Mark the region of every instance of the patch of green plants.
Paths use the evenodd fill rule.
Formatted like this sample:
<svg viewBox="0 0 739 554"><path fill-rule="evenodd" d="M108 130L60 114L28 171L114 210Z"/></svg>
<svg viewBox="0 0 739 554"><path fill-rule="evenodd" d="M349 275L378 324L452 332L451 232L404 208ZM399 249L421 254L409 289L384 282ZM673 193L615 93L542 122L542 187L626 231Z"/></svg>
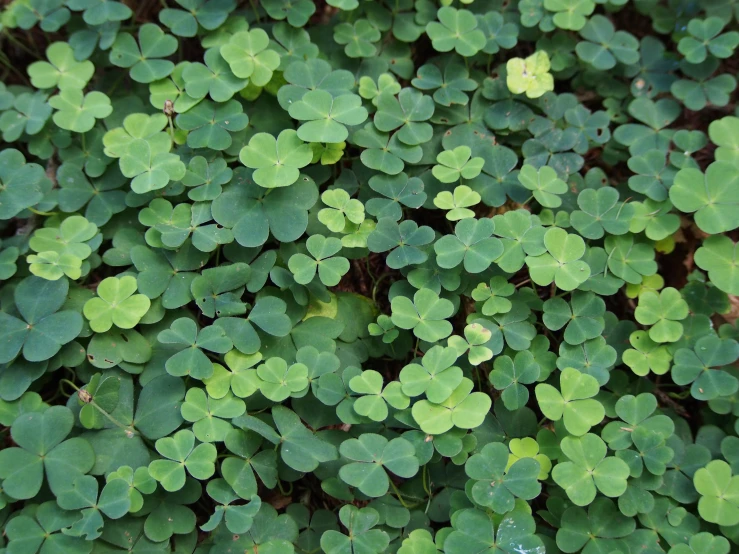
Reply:
<svg viewBox="0 0 739 554"><path fill-rule="evenodd" d="M739 111L735 105L739 7L730 0L11 0L0 11L0 554L617 554L726 554L739 551L739 249Z"/></svg>

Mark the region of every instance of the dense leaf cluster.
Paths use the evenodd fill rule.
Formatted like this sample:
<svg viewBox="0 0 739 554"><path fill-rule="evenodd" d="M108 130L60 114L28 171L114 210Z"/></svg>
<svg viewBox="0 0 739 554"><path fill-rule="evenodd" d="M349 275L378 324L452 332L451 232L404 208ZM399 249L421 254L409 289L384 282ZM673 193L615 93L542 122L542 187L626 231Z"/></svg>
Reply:
<svg viewBox="0 0 739 554"><path fill-rule="evenodd" d="M739 288L739 119L735 104L739 6L731 0L170 0L11 0L0 14L3 74L0 86L0 464L0 554L229 553L424 554L724 554L739 549L739 334L735 325Z"/></svg>

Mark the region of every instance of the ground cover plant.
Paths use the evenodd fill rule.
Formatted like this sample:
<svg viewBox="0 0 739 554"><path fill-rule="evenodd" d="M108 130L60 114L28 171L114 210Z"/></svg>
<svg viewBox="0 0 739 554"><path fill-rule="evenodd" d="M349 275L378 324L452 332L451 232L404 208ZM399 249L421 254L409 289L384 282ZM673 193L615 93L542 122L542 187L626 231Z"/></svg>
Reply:
<svg viewBox="0 0 739 554"><path fill-rule="evenodd" d="M729 0L16 0L1 2L0 39L0 554L384 554L726 554L739 551L739 252L739 114L735 101L739 5Z"/></svg>

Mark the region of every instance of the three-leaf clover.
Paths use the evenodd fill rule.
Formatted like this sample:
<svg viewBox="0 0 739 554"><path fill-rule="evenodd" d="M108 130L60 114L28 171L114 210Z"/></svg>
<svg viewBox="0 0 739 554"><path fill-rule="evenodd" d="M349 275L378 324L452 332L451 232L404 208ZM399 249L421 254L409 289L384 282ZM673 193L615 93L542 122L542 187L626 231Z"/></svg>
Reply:
<svg viewBox="0 0 739 554"><path fill-rule="evenodd" d="M246 166L255 170L252 177L257 184L265 188L286 187L296 182L300 175L300 169L311 163L312 157L312 152L309 145L304 143L293 129L287 129L280 132L277 138L267 133L257 133L250 139L249 144L243 147L239 154L240 161Z"/></svg>
<svg viewBox="0 0 739 554"><path fill-rule="evenodd" d="M537 381L540 375L540 366L529 351L517 352L513 359L508 356L500 356L495 359L493 371L490 372L489 379L491 383L497 390L502 391L501 397L505 406L508 410L515 411L526 405L529 398L529 392L525 385L531 384Z"/></svg>
<svg viewBox="0 0 739 554"><path fill-rule="evenodd" d="M469 208L478 204L481 200L480 194L476 192L466 185L460 185L455 188L453 192L447 191L440 191L434 199L434 205L439 208L447 211L446 218L451 221L456 221L475 217L475 212Z"/></svg>
<svg viewBox="0 0 739 554"><path fill-rule="evenodd" d="M114 65L124 68L130 68L130 75L133 80L142 83L148 83L165 78L173 71L174 65L171 61L162 59L168 57L177 50L178 42L176 38L163 32L160 27L152 23L145 23L139 28L138 41L128 33L119 33L110 51L110 60Z"/></svg>
<svg viewBox="0 0 739 554"><path fill-rule="evenodd" d="M554 282L558 288L568 291L576 288L590 277L590 267L581 259L585 253L585 243L579 235L571 234L558 227L551 227L544 235L543 241L547 251L537 256L526 256L525 261L529 268L532 281L539 285L547 285Z"/></svg>
<svg viewBox="0 0 739 554"><path fill-rule="evenodd" d="M739 33L733 31L722 33L726 23L719 17L709 17L705 19L694 18L690 20L687 25L688 36L681 38L677 46L679 51L690 64L697 64L703 62L709 53L717 58L726 58L730 57L739 43Z"/></svg>
<svg viewBox="0 0 739 554"><path fill-rule="evenodd" d="M577 506L588 506L594 499L598 491L609 497L619 497L627 490L627 480L630 475L629 465L618 457L606 457L607 451L606 444L596 435L588 433L580 437L564 437L559 444L562 452L568 461L560 461L552 471L552 479L564 489L569 499Z"/></svg>
<svg viewBox="0 0 739 554"><path fill-rule="evenodd" d="M413 330L415 336L425 341L432 342L445 338L452 333L452 325L447 319L454 313L454 305L448 300L441 298L430 289L423 288L414 293L413 300L403 296L397 296L391 300L392 317L393 324L402 329Z"/></svg>
<svg viewBox="0 0 739 554"><path fill-rule="evenodd" d="M216 150L226 150L232 145L232 133L245 129L250 119L243 111L242 105L236 100L232 100L219 104L204 100L183 114L179 114L176 118L177 126L188 131L187 140L188 146L195 148L208 148Z"/></svg>
<svg viewBox="0 0 739 554"><path fill-rule="evenodd" d="M420 248L434 241L434 231L428 226L419 227L417 223L411 220L405 220L399 224L388 216L379 220L376 227L367 240L367 247L372 252L383 252L390 251L386 258L386 262L390 268L399 269L410 265L424 263L428 258L428 254Z"/></svg>
<svg viewBox="0 0 739 554"><path fill-rule="evenodd" d="M731 467L724 460L714 460L695 472L693 483L700 496L698 504L698 511L701 517L706 521L724 526L732 526L739 523L739 476L732 475Z"/></svg>
<svg viewBox="0 0 739 554"><path fill-rule="evenodd" d="M565 368L560 375L560 384L561 392L551 385L544 383L537 385L535 389L536 397L543 414L548 418L554 421L563 420L566 429L572 434L578 436L585 435L595 425L601 422L605 415L605 409L599 401L593 398L598 394L600 387L596 379L573 368Z"/></svg>
<svg viewBox="0 0 739 554"><path fill-rule="evenodd" d="M60 128L79 133L85 133L93 128L97 119L103 119L112 113L113 109L107 95L98 91L94 91L84 94L80 89L62 89L59 94L49 99L49 105L57 110L53 116L53 120Z"/></svg>
<svg viewBox="0 0 739 554"><path fill-rule="evenodd" d="M44 481L44 473L51 491L56 495L69 488L77 477L88 472L93 466L95 459L92 447L85 439L78 437L66 439L74 425L74 416L68 408L63 406L53 406L42 412L31 412L22 414L15 419L10 430L14 443L19 446L2 449L0 453L0 476L4 492L18 500L30 499L37 495Z"/></svg>
<svg viewBox="0 0 739 554"><path fill-rule="evenodd" d="M180 490L185 485L186 477L186 472L198 479L207 479L215 473L216 447L210 443L203 443L196 445L196 437L192 431L183 429L170 436L158 439L155 444L156 450L164 459L152 461L149 465L149 474L159 482L166 491L172 492Z"/></svg>
<svg viewBox="0 0 739 554"><path fill-rule="evenodd" d="M273 72L280 66L280 55L269 47L269 37L263 29L254 29L246 31L241 31L232 35L227 43L222 45L220 49L221 56L228 62L234 75L239 78L249 79L251 83L259 87L265 86L272 78Z"/></svg>
<svg viewBox="0 0 739 554"><path fill-rule="evenodd" d="M470 457L465 464L465 472L472 480L471 495L476 503L491 508L495 513L503 514L512 510L515 505L515 498L529 500L538 496L541 491L541 485L537 479L540 469L539 462L533 458L521 458L508 467L509 453L508 447L501 443L491 443L484 446L480 452Z"/></svg>
<svg viewBox="0 0 739 554"><path fill-rule="evenodd" d="M32 275L20 282L13 292L13 298L20 318L0 310L0 341L4 345L0 352L0 363L7 363L14 359L22 350L24 359L34 362L46 360L57 354L62 347L76 338L82 330L83 321L80 314L73 310L60 310L67 299L69 284L66 278L54 281L46 280Z"/></svg>
<svg viewBox="0 0 739 554"><path fill-rule="evenodd" d="M48 89L56 87L60 90L72 89L82 91L94 74L94 65L90 60L79 61L75 59L73 50L66 42L55 42L46 49L46 54L48 61L40 61L30 64L27 71L31 79L31 84L38 89Z"/></svg>
<svg viewBox="0 0 739 554"><path fill-rule="evenodd" d="M189 318L183 317L174 321L169 328L159 333L158 338L159 342L175 345L180 351L170 357L165 364L167 372L175 376L189 375L197 379L206 379L213 374L213 364L203 350L224 354L233 348L233 344L221 326L212 325L199 330L196 323Z"/></svg>
<svg viewBox="0 0 739 554"><path fill-rule="evenodd" d="M510 58L506 65L507 76L506 83L509 90L516 95L525 93L528 98L537 98L554 89L554 82L553 77L549 72L552 64L546 51L538 51L526 58Z"/></svg>
<svg viewBox="0 0 739 554"><path fill-rule="evenodd" d="M556 171L552 168L548 166L543 166L537 170L534 166L527 164L522 167L519 173L518 178L521 183L524 187L532 192L533 196L539 204L546 208L555 208L561 206L562 202L560 196L568 191L568 187L566 183L558 178Z"/></svg>
<svg viewBox="0 0 739 554"><path fill-rule="evenodd" d="M308 92L299 100L290 104L289 113L291 117L303 122L297 130L298 137L307 142L336 143L345 141L349 135L347 127L362 124L367 118L367 110L362 106L361 97L353 94L344 94L335 98L328 92L319 89Z"/></svg>
<svg viewBox="0 0 739 554"><path fill-rule="evenodd" d="M682 336L683 327L680 322L688 316L689 308L679 291L671 287L667 287L661 291L647 291L639 296L639 304L635 311L635 318L641 324L651 326L649 330L649 338L658 343L675 342Z"/></svg>
<svg viewBox="0 0 739 554"><path fill-rule="evenodd" d="M437 161L439 165L433 166L432 173L437 179L443 183L452 183L462 179L472 179L481 173L484 162L483 158L477 157L471 157L471 149L467 146L462 145L450 150L445 150L437 155Z"/></svg>
<svg viewBox="0 0 739 554"><path fill-rule="evenodd" d="M348 439L342 442L339 450L341 455L351 461L339 469L339 477L348 484L357 488L364 494L371 497L380 497L386 494L389 488L389 478L385 469L403 478L409 478L415 475L419 469L419 464L413 444L407 440L399 437L389 441L384 436L371 433L364 433L356 439Z"/></svg>
<svg viewBox="0 0 739 554"><path fill-rule="evenodd" d="M675 207L686 213L695 213L694 218L700 229L709 234L720 234L735 229L739 224L735 216L739 201L735 194L736 184L739 179L732 163L722 161L718 161L709 165L704 175L699 169L691 168L681 169L675 176L674 182L669 192L670 198Z"/></svg>
<svg viewBox="0 0 739 554"><path fill-rule="evenodd" d="M437 256L436 261L441 268L453 268L463 263L464 270L470 273L480 273L484 271L503 253L504 249L500 239L493 237L494 225L493 219L487 218L482 219L464 219L455 224L455 235L446 235L437 240L433 246Z"/></svg>
<svg viewBox="0 0 739 554"><path fill-rule="evenodd" d="M484 48L487 42L485 35L478 27L478 23L474 15L468 10L445 6L440 8L437 13L438 21L432 21L427 24L426 31L432 42L433 48L439 52L447 52L454 50L460 55L466 57L472 56Z"/></svg>
<svg viewBox="0 0 739 554"><path fill-rule="evenodd" d="M342 523L349 532L348 536L332 529L323 532L320 541L320 547L328 554L341 554L359 552L370 554L380 554L386 551L390 541L388 534L380 529L372 529L381 521L378 512L372 508L366 507L360 509L353 505L348 504L341 507L339 517Z"/></svg>
<svg viewBox="0 0 739 554"><path fill-rule="evenodd" d="M472 392L474 385L470 379L463 378L461 382L446 400L438 404L425 400L417 401L412 408L412 414L422 431L431 435L443 434L456 426L461 429L471 429L480 425L490 410L492 402L487 394L480 392Z"/></svg>
<svg viewBox="0 0 739 554"><path fill-rule="evenodd" d="M137 289L137 282L135 277L127 275L122 277L109 277L100 282L97 288L97 297L87 301L84 306L83 313L90 323L90 327L96 332L103 333L109 330L113 325L121 329L131 329L136 326L150 308L151 302L144 294L134 294Z"/></svg>
<svg viewBox="0 0 739 554"><path fill-rule="evenodd" d="M292 255L288 261L288 267L294 275L296 282L303 284L311 283L317 272L322 283L327 286L334 286L338 284L342 276L348 272L350 265L346 258L339 256L335 256L342 248L341 241L333 237L325 237L321 235L312 235L305 243L310 256L300 253Z"/></svg>

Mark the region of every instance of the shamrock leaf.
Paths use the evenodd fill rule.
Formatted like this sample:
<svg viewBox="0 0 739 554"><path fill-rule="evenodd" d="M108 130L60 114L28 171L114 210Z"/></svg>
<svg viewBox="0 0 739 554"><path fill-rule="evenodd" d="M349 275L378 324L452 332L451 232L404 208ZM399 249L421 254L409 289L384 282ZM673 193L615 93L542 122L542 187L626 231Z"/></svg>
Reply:
<svg viewBox="0 0 739 554"><path fill-rule="evenodd" d="M475 217L475 212L467 208L476 205L480 202L481 198L479 194L466 185L460 185L454 188L453 193L448 191L440 191L434 199L434 205L440 209L447 210L446 218L451 221L455 221ZM433 166L435 168L440 166Z"/></svg>
<svg viewBox="0 0 739 554"><path fill-rule="evenodd" d="M428 259L428 254L419 248L432 242L434 238L433 230L427 226L418 226L413 220L406 220L399 224L386 216L379 220L375 229L369 236L367 240L367 247L372 252L383 252L390 251L386 259L387 265L395 270L409 265L422 263Z"/></svg>
<svg viewBox="0 0 739 554"><path fill-rule="evenodd" d="M434 249L437 255L436 262L442 268L454 268L463 262L464 270L470 273L479 273L486 270L503 252L503 246L500 240L492 236L494 228L494 223L492 219L464 219L458 222L455 227L455 235L446 235L435 242Z"/></svg>
<svg viewBox="0 0 739 554"><path fill-rule="evenodd" d="M220 54L229 64L234 75L242 79L249 79L253 85L261 87L266 85L272 78L273 72L280 66L280 55L269 47L269 38L266 32L260 28L247 31L241 31L232 35L227 43L220 47Z"/></svg>
<svg viewBox="0 0 739 554"><path fill-rule="evenodd" d="M361 434L358 439L349 439L342 442L339 454L351 461L339 469L339 477L348 484L357 488L364 494L371 497L380 497L387 493L389 486L389 480L386 470L406 479L415 475L419 469L419 464L415 454L415 449L411 443L405 439L399 437L389 441L383 436L370 433Z"/></svg>
<svg viewBox="0 0 739 554"><path fill-rule="evenodd" d="M457 351L458 355L462 355L468 351L468 360L471 365L478 365L492 358L493 354L492 350L486 346L492 336L492 332L478 323L472 323L464 327L464 338L454 335L448 339L449 345Z"/></svg>
<svg viewBox="0 0 739 554"><path fill-rule="evenodd" d="M113 44L110 53L110 62L117 67L130 68L130 76L134 81L142 83L150 83L164 78L171 74L175 65L170 61L162 59L172 54L177 50L178 42L176 38L163 32L157 24L147 23L139 27L138 42L129 33L120 33Z"/></svg>
<svg viewBox="0 0 739 554"><path fill-rule="evenodd" d="M659 376L668 372L672 358L666 346L660 344L652 340L646 331L636 331L629 336L629 341L633 349L627 349L623 354L623 360L637 375L644 376L651 371Z"/></svg>
<svg viewBox="0 0 739 554"><path fill-rule="evenodd" d="M62 347L76 338L82 330L82 318L78 312L71 310L59 310L66 301L69 290L69 284L66 278L54 281L50 281L34 276L26 278L17 285L12 295L21 319L3 311L0 314L0 340L3 346L0 356L0 363L7 363L14 359L22 350L24 359L34 362L46 360L57 354Z"/></svg>
<svg viewBox="0 0 739 554"><path fill-rule="evenodd" d="M630 474L628 465L618 457L606 457L607 448L604 442L596 435L588 433L580 437L565 437L561 440L560 447L563 453L569 461L559 462L552 471L552 479L564 489L569 499L577 506L588 506L595 498L597 491L608 497L619 497L626 491L628 478Z"/></svg>
<svg viewBox="0 0 739 554"><path fill-rule="evenodd" d="M204 100L184 114L179 114L176 119L177 125L182 129L188 131L187 140L188 146L195 148L208 148L216 150L226 150L232 145L232 133L243 130L247 126L249 119L247 115L243 113L243 108L237 100L230 100L222 104L215 104L208 100Z"/></svg>
<svg viewBox="0 0 739 554"><path fill-rule="evenodd" d="M525 59L519 58L513 58L509 59L506 65L507 77L506 83L509 90L514 94L520 94L525 93L528 98L537 98L554 89L554 81L552 76L549 72L551 64L548 54L544 51L538 51Z"/></svg>
<svg viewBox="0 0 739 554"><path fill-rule="evenodd" d="M309 147L298 137L296 132L290 129L282 130L276 139L268 133L258 133L251 137L248 145L243 147L239 154L240 161L246 166L256 170L251 176L257 184L265 188L286 187L296 182L300 174L299 170L309 164L312 159L312 153Z"/></svg>
<svg viewBox="0 0 739 554"><path fill-rule="evenodd" d="M522 185L533 193L533 197L545 208L555 208L561 206L563 201L558 197L568 191L567 184L557 177L556 171L552 168L548 166L544 166L538 169L531 165L524 165L519 172L518 178Z"/></svg>
<svg viewBox="0 0 739 554"><path fill-rule="evenodd" d="M425 393L427 398L432 402L437 403L443 402L449 398L453 392L462 381L463 374L461 369L453 365L456 361L458 356L456 349L435 345L421 358L421 364L413 363L405 366L400 373L400 379L403 393L412 397Z"/></svg>
<svg viewBox="0 0 739 554"><path fill-rule="evenodd" d="M397 296L391 301L393 323L401 329L413 329L414 335L423 340L433 342L447 337L452 331L452 325L445 319L451 316L454 311L452 303L448 300L441 298L431 290L423 288L415 293L412 300L403 296Z"/></svg>
<svg viewBox="0 0 739 554"><path fill-rule="evenodd" d="M321 235L312 235L306 242L306 246L312 258L304 254L299 253L292 255L288 261L288 266L295 277L296 283L307 284L311 282L317 273L322 283L327 286L335 286L349 270L349 263L347 259L340 256L333 256L341 250L341 240L331 237L327 238Z"/></svg>
<svg viewBox="0 0 739 554"><path fill-rule="evenodd" d="M561 289L567 291L575 289L590 276L590 267L581 259L585 252L585 244L580 236L568 233L560 228L553 227L546 231L543 239L547 252L537 256L526 256L525 260L530 270L532 281L539 285L547 285L553 282Z"/></svg>
<svg viewBox="0 0 739 554"><path fill-rule="evenodd" d="M345 191L341 189L326 190L321 196L322 202L328 207L319 211L317 218L333 232L342 232L347 225L347 221L356 224L361 224L364 220L364 206L359 200L351 199L349 194Z"/></svg>
<svg viewBox="0 0 739 554"><path fill-rule="evenodd" d="M193 423L192 430L196 438L201 442L208 443L224 441L227 435L233 428L228 420L242 415L246 409L244 402L228 393L220 398L210 398L202 388L190 388L185 397L185 401L181 407L181 413L184 420Z"/></svg>
<svg viewBox="0 0 739 554"><path fill-rule="evenodd" d="M257 374L260 380L260 390L265 397L275 402L281 402L292 395L298 395L301 391L305 391L309 384L308 375L308 369L303 363L296 363L289 366L282 358L271 358L257 368Z"/></svg>
<svg viewBox="0 0 739 554"><path fill-rule="evenodd" d="M265 243L271 234L279 241L292 242L298 239L306 230L308 223L308 211L315 203L318 198L318 191L314 182L307 176L300 177L293 186L274 189L266 189L253 182L246 171L236 169L234 173L233 183L213 202L212 213L216 222L233 231L234 238L240 245L250 247L260 246Z"/></svg>
<svg viewBox="0 0 739 554"><path fill-rule="evenodd" d="M103 25L109 22L113 22L124 21L130 18L133 14L132 10L122 2L111 0L71 0L66 4L70 9L78 11L84 10L82 16L86 24L94 26Z"/></svg>
<svg viewBox="0 0 739 554"><path fill-rule="evenodd" d="M236 419L235 424L243 428L255 431L280 448L282 460L294 470L302 472L311 472L321 463L336 460L338 456L337 449L331 444L322 440L303 425L298 415L286 407L278 405L272 408L272 414L278 433L259 419L246 415Z"/></svg>
<svg viewBox="0 0 739 554"><path fill-rule="evenodd" d="M591 293L584 293L577 291L573 293L570 305L561 298L554 298L546 301L543 306L544 310L543 320L545 325L552 330L559 330L566 326L564 334L564 339L568 344L577 345L601 335L605 327L605 321L603 317L605 313L605 303L601 298Z"/></svg>
<svg viewBox="0 0 739 554"><path fill-rule="evenodd" d="M638 42L634 36L625 31L616 31L611 21L604 16L598 14L590 18L579 33L585 40L577 43L576 50L578 57L598 70L605 71L613 68L619 62L626 64L633 64L639 61Z"/></svg>
<svg viewBox="0 0 739 554"><path fill-rule="evenodd" d="M539 462L532 458L522 458L507 468L509 453L508 447L501 443L491 443L484 446L482 450L468 459L465 465L465 472L472 480L471 495L475 502L483 506L491 508L494 512L503 514L512 510L515 505L515 498L529 500L538 496L541 491L541 484L536 480L540 470Z"/></svg>
<svg viewBox="0 0 739 554"><path fill-rule="evenodd" d="M213 365L203 350L224 354L229 351L233 346L231 339L227 338L222 326L212 325L199 330L196 323L190 319L182 317L174 321L169 328L159 333L158 340L165 344L174 344L179 351L168 359L165 364L167 372L175 376L190 375L197 379L205 379L213 375Z"/></svg>
<svg viewBox="0 0 739 554"><path fill-rule="evenodd" d="M349 58L371 58L377 54L378 49L375 43L379 42L381 35L380 30L375 27L369 20L364 19L360 19L352 23L339 23L334 29L334 41L338 44L345 45L344 51Z"/></svg>
<svg viewBox="0 0 739 554"><path fill-rule="evenodd" d="M102 333L108 331L113 325L121 329L131 329L136 326L149 309L151 304L149 298L142 294L134 294L137 289L136 277L125 276L120 278L110 277L101 281L97 288L97 297L89 300L85 303L83 313L90 322L90 327L96 332Z"/></svg>
<svg viewBox="0 0 739 554"><path fill-rule="evenodd" d="M420 90L434 90L433 98L436 103L443 106L451 106L452 104L467 105L470 97L465 93L475 90L478 86L476 81L469 78L469 72L465 67L459 64L452 63L444 67L443 73L436 65L426 64L419 68L415 77L412 81L413 86ZM499 40L506 43L508 38L500 36ZM490 16L500 15L491 11ZM486 20L478 19L478 24ZM509 27L516 27L509 24ZM502 17L500 22L502 26Z"/></svg>
<svg viewBox="0 0 739 554"><path fill-rule="evenodd" d="M710 164L704 175L700 170L692 168L681 169L675 176L674 184L670 189L670 198L673 204L680 210L687 213L695 213L695 220L698 226L705 232L711 234L718 234L733 230L738 226L733 215L739 200L734 197L732 192L735 175L734 166L728 162L719 161Z"/></svg>
<svg viewBox="0 0 739 554"><path fill-rule="evenodd" d="M377 511L368 507L360 509L352 505L343 505L339 512L339 516L343 524L349 532L348 536L331 529L326 531L321 535L320 544L321 549L328 554L345 554L359 552L370 554L379 554L386 551L390 541L388 534L384 531L379 529L373 529L379 522L379 515Z"/></svg>
<svg viewBox="0 0 739 554"><path fill-rule="evenodd" d="M588 0L567 1L563 0L543 0L544 8L549 11L554 12L552 21L556 27L567 30L578 31L582 29L586 24L589 16L593 13L595 6L595 2Z"/></svg>
<svg viewBox="0 0 739 554"><path fill-rule="evenodd" d="M80 89L63 89L59 94L49 99L49 105L57 110L53 116L53 120L60 128L79 133L85 133L94 127L96 119L103 119L112 113L112 107L109 98L103 92L93 91L84 95Z"/></svg>
<svg viewBox="0 0 739 554"><path fill-rule="evenodd" d="M171 492L180 490L185 485L186 477L186 472L198 479L206 479L212 476L215 471L216 448L210 443L203 443L195 445L196 438L192 431L183 429L170 436L158 439L155 444L156 450L165 458L152 461L149 465L149 474L160 483L165 490Z"/></svg>
<svg viewBox="0 0 739 554"><path fill-rule="evenodd" d="M205 64L197 63L189 63L182 72L182 78L185 83L185 88L187 95L195 99L201 99L208 95L216 102L224 102L229 100L238 92L246 87L248 80L238 78L232 73L229 65L224 59L217 48L211 48L206 51L204 57Z"/></svg>
<svg viewBox="0 0 739 554"><path fill-rule="evenodd" d="M69 488L77 477L91 470L95 461L95 456L89 443L84 439L77 437L65 440L73 428L74 417L71 411L63 406L53 406L42 412L32 412L23 414L16 418L11 427L10 432L16 447L6 448L0 452L0 476L3 480L3 491L13 498L21 500L33 498L39 491L44 481L44 473L51 491L56 495Z"/></svg>
<svg viewBox="0 0 739 554"><path fill-rule="evenodd" d="M235 6L234 0L175 0L183 9L165 8L159 12L159 19L165 25L177 36L186 37L195 37L199 26L210 31L217 29L225 22L230 12Z"/></svg>
<svg viewBox="0 0 739 554"><path fill-rule="evenodd" d="M677 290L672 287L668 287L659 292L645 291L639 298L639 304L635 311L635 317L639 323L650 326L649 333L650 339L658 343L671 342L676 342L682 334L683 328L680 321L686 318L689 312L688 305Z"/></svg>
<svg viewBox="0 0 739 554"><path fill-rule="evenodd" d="M718 58L729 58L739 43L739 33L732 31L722 34L725 24L720 17L709 17L705 19L691 19L687 25L688 36L684 36L678 43L678 51L683 54L689 63L696 64L703 62L709 53Z"/></svg>
<svg viewBox="0 0 739 554"><path fill-rule="evenodd" d="M440 403L434 403L427 400L422 400L414 404L412 408L412 415L424 433L435 435L443 434L456 426L461 429L470 429L479 426L489 412L492 402L487 394L480 392L472 392L473 384L471 380L464 378L447 399Z"/></svg>
<svg viewBox="0 0 739 554"><path fill-rule="evenodd" d="M43 182L45 178L44 170L40 165L33 163L26 163L26 158L19 150L8 148L0 152L0 219L8 220L14 217L21 211L38 203L44 196Z"/></svg>
<svg viewBox="0 0 739 554"><path fill-rule="evenodd" d="M581 373L573 368L565 368L560 374L560 384L561 392L551 385L543 383L536 386L535 392L540 408L545 416L554 421L563 420L565 426L570 433L577 436L585 435L591 427L601 422L606 414L603 405L592 397L597 395L600 388L597 380L592 376Z"/></svg>
<svg viewBox="0 0 739 554"><path fill-rule="evenodd" d="M713 460L696 472L693 480L695 488L700 495L698 506L698 512L704 520L724 526L732 526L739 523L739 478L732 475L731 467L724 460Z"/></svg>
<svg viewBox="0 0 739 554"><path fill-rule="evenodd" d="M498 314L507 313L512 307L512 302L507 298L514 294L515 290L515 286L504 278L500 276L491 278L489 286L484 283L480 283L472 292L472 298L479 302L485 302L482 306L481 312L485 315L489 316Z"/></svg>
<svg viewBox="0 0 739 554"><path fill-rule="evenodd" d="M697 340L693 348L679 348L674 355L674 364L671 374L675 383L682 385L691 384L691 395L695 398L702 400L711 400L720 396L727 396L733 394L739 387L739 381L732 375L721 368L734 363L739 357L739 345L736 341L729 339L720 339L714 335L708 335Z"/></svg>
<svg viewBox="0 0 739 554"><path fill-rule="evenodd" d="M739 271L736 248L736 244L728 236L713 236L707 238L695 254L695 261L698 267L707 271L710 281L724 292L731 294L739 293Z"/></svg>
<svg viewBox="0 0 739 554"><path fill-rule="evenodd" d="M508 356L501 356L495 359L494 368L490 373L489 380L496 390L503 391L501 397L507 409L513 411L519 409L527 404L529 397L529 393L525 385L535 383L540 375L540 368L529 351L517 352L513 360Z"/></svg>
<svg viewBox="0 0 739 554"><path fill-rule="evenodd" d="M83 90L94 74L94 64L88 60L76 61L72 48L66 42L55 42L46 49L46 56L49 61L39 61L28 65L28 72L33 86L40 89L58 88L60 90Z"/></svg>
<svg viewBox="0 0 739 554"><path fill-rule="evenodd" d="M467 10L445 6L440 8L437 13L438 21L432 21L427 24L426 31L432 42L433 48L438 52L448 52L454 49L459 55L467 57L472 56L485 47L487 41L483 32L479 28L475 16Z"/></svg>
<svg viewBox="0 0 739 554"><path fill-rule="evenodd" d="M433 99L417 90L406 87L401 90L397 98L388 91L377 97L377 111L374 117L374 124L377 130L384 132L390 132L398 130L395 135L400 142L409 146L419 145L429 141L433 134L433 129L427 121L433 116L435 108ZM406 160L413 163L413 158ZM398 156L404 159L409 155L404 156Z"/></svg>
<svg viewBox="0 0 739 554"><path fill-rule="evenodd" d="M629 223L634 213L633 205L626 203L618 204L619 195L616 189L608 187L597 189L584 189L579 193L577 201L580 209L572 212L570 218L573 227L583 236L590 239L598 239L603 237L605 233L612 235L618 235L625 234L629 229Z"/></svg>
<svg viewBox="0 0 739 554"><path fill-rule="evenodd" d="M536 525L533 517L525 511L515 510L505 514L496 526L493 519L486 512L475 509L465 509L458 511L453 523L453 529L447 536L444 542L444 551L449 554L463 554L471 552L482 554L496 554L501 551L517 552L521 554L534 554L543 550L544 545L541 539L535 533Z"/></svg>
<svg viewBox="0 0 739 554"><path fill-rule="evenodd" d="M345 141L349 135L346 125L354 126L363 123L367 118L367 111L361 104L361 98L353 94L345 94L334 98L330 93L323 90L313 90L308 92L299 100L290 104L289 111L290 116L303 122L297 130L298 137L307 142L337 143Z"/></svg>
<svg viewBox="0 0 739 554"><path fill-rule="evenodd" d="M576 506L567 508L562 515L561 522L562 526L557 532L556 538L557 546L564 552L576 552L582 549L588 552L612 548L619 544L618 539L628 536L635 531L636 525L634 519L621 514L612 500L605 498L598 498L588 507L588 511Z"/></svg>
<svg viewBox="0 0 739 554"><path fill-rule="evenodd" d="M58 495L57 502L61 507L67 510L81 510L81 518L65 531L69 535L75 537L83 536L89 541L99 538L104 524L103 515L112 520L119 519L127 513L130 507L130 500L128 492L128 484L121 480L113 480L105 485L98 495L99 487L97 478L87 475L83 475L76 478L71 487Z"/></svg>
<svg viewBox="0 0 739 554"><path fill-rule="evenodd" d="M9 521L4 529L9 542L7 547L12 550L18 549L25 553L47 552L60 549L78 554L89 554L93 547L93 542L61 532L62 530L71 526L78 520L79 513L62 509L55 501L51 500L39 505L34 505L32 510L18 516Z"/></svg>
<svg viewBox="0 0 739 554"><path fill-rule="evenodd" d="M406 409L409 404L409 398L402 391L402 386L397 382L390 382L383 391L383 380L381 375L373 370L366 370L349 380L349 388L354 392L363 396L356 399L353 405L354 411L358 414L369 418L374 421L384 421L388 416L389 411L388 404L397 409Z"/></svg>
<svg viewBox="0 0 739 554"><path fill-rule="evenodd" d="M484 162L483 158L476 157L471 159L471 151L469 147L463 145L451 150L446 150L437 155L437 162L441 165L435 165L432 169L433 176L443 183L452 183L462 179L472 179L481 173Z"/></svg>

